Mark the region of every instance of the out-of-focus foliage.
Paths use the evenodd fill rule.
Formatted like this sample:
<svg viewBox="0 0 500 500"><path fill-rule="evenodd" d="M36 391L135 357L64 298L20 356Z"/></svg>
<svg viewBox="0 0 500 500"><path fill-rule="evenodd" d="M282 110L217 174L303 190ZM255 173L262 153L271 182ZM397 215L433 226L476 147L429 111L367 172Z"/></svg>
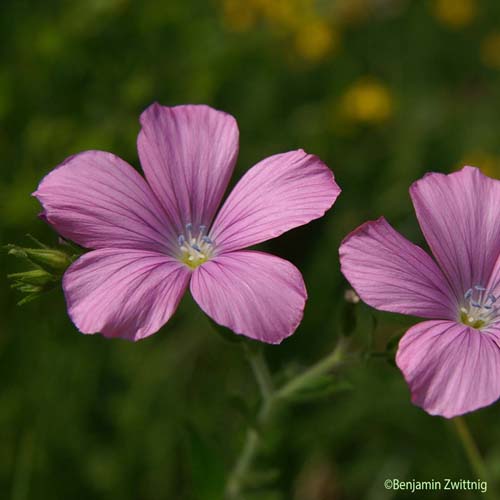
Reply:
<svg viewBox="0 0 500 500"><path fill-rule="evenodd" d="M339 272L337 249L343 236L362 222L384 214L403 234L423 244L407 193L410 183L430 170L448 172L466 163L478 165L490 176L500 176L500 3L495 0L277 0L67 1L3 0L0 9L0 201L2 242L29 246L26 232L53 246L58 237L36 217L39 207L30 196L40 178L68 156L85 149L110 150L139 167L135 145L139 113L155 99L165 105L205 102L235 115L242 131L237 176L266 155L300 147L319 156L333 169L343 192L333 210L324 218L262 246L295 262L303 271L310 294L305 317L297 333L282 345L265 348L274 372L292 371L321 357L334 346L340 328L346 285ZM62 294L57 291L20 308L15 305L20 298L3 279L0 324L0 497L13 500L68 499L102 500L217 499L221 481L240 448L248 421L231 402L235 397L257 402L257 391L238 344L222 341L189 297L169 324L156 336L135 344L78 334L66 315ZM398 370L382 357L366 356L367 362L354 365L346 374L351 390L335 393L319 402L294 405L266 434L266 445L258 461L262 471L281 471L272 493L256 492L254 498L307 500L404 498L383 489L384 478L438 480L445 477L475 479L448 422L428 416L411 405L408 390ZM412 320L372 311L359 303L360 324L375 325L374 338L368 342L359 326L352 335L353 343L381 353L390 339L404 332ZM499 404L470 415L469 422L489 467L500 477ZM1 276L21 270L15 258L1 256Z"/></svg>

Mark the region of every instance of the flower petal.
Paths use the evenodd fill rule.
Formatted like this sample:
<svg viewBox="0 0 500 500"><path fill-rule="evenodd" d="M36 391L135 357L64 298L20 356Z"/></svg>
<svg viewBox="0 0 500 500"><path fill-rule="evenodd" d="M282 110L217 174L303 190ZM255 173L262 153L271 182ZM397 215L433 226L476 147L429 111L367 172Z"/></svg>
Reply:
<svg viewBox="0 0 500 500"><path fill-rule="evenodd" d="M103 248L107 247L144 249L162 251L170 245L168 236L171 225L154 195L145 181L129 164L113 154L99 151L87 151L71 157L43 178L33 195L39 200L44 209L42 218L46 220L63 236L86 248Z"/></svg>
<svg viewBox="0 0 500 500"><path fill-rule="evenodd" d="M218 323L239 334L268 343L277 344L294 332L302 319L307 294L301 274L297 268L288 261L266 253L251 251L239 251L218 256L195 269L191 283L191 293L204 312Z"/></svg>
<svg viewBox="0 0 500 500"><path fill-rule="evenodd" d="M449 418L466 413L491 404L500 397L500 336L490 331L480 331L451 321L426 321L416 325L409 330L400 341L396 361L411 389L413 403L432 415L439 415Z"/></svg>
<svg viewBox="0 0 500 500"><path fill-rule="evenodd" d="M286 231L320 217L331 207L340 192L339 188L330 169L316 157L299 150L273 156L265 159L250 169L237 184L222 207L213 225L211 236L220 251L227 252L247 247L278 236Z"/></svg>
<svg viewBox="0 0 500 500"><path fill-rule="evenodd" d="M165 107L155 103L143 112L140 119L142 127L138 139L138 149L140 158L147 180L176 225L177 234L183 233L185 224L192 223L196 228L200 225L209 226L218 207L231 175L237 158L239 143L239 133L236 120L230 115L203 105L188 105L173 107Z"/></svg>
<svg viewBox="0 0 500 500"><path fill-rule="evenodd" d="M410 192L421 228L434 255L450 282L458 300L462 300L464 292L475 285L486 286L500 251L500 181L486 177L477 168L465 167L461 171L448 175L433 173L429 174L411 186Z"/></svg>
<svg viewBox="0 0 500 500"><path fill-rule="evenodd" d="M85 254L69 267L63 278L63 287L70 317L80 331L87 334L100 333L107 337L119 337L130 340L139 340L155 333L166 323L175 311L188 283L191 273L184 265L169 257L155 252L118 249L99 249Z"/></svg>
<svg viewBox="0 0 500 500"><path fill-rule="evenodd" d="M498 302L497 307L500 307L500 254L496 261L491 274L489 281L486 286L487 290L495 296Z"/></svg>
<svg viewBox="0 0 500 500"><path fill-rule="evenodd" d="M348 235L343 241L339 250L342 272L361 298L368 304L376 309L428 318L457 319L458 307L453 300L453 295L444 276L432 258L419 247L413 244L392 228L383 217L375 221L367 222Z"/></svg>

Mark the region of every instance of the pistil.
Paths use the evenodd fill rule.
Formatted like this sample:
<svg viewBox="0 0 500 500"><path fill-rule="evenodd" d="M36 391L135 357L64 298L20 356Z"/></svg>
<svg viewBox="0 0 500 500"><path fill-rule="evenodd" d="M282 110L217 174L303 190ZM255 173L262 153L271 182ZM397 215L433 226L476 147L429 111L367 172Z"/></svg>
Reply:
<svg viewBox="0 0 500 500"><path fill-rule="evenodd" d="M464 303L460 310L460 318L461 322L476 329L480 329L493 323L499 319L499 310L497 305L496 307L497 298L491 291L480 285L477 285L467 290L464 295Z"/></svg>
<svg viewBox="0 0 500 500"><path fill-rule="evenodd" d="M178 244L180 252L180 260L193 269L205 262L213 255L214 243L207 234L207 229L205 225L200 225L195 232L192 223L188 223L185 227L185 233L178 235Z"/></svg>

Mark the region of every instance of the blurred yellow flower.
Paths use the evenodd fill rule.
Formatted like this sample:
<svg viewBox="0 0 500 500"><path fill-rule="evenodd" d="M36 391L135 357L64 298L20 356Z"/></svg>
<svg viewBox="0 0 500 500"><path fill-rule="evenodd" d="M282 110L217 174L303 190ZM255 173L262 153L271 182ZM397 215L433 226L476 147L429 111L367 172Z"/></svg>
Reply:
<svg viewBox="0 0 500 500"><path fill-rule="evenodd" d="M223 18L225 24L230 30L240 32L246 32L253 28L256 22L256 12L250 2L246 5L239 0L224 0L222 4Z"/></svg>
<svg viewBox="0 0 500 500"><path fill-rule="evenodd" d="M489 34L482 40L480 48L480 54L482 62L487 66L496 69L500 69L500 32L495 32Z"/></svg>
<svg viewBox="0 0 500 500"><path fill-rule="evenodd" d="M303 59L312 62L318 62L331 53L338 45L340 34L328 20L328 16L319 10L314 0L221 0L223 19L227 27L234 31L247 32L254 28L257 22L262 20L272 34L286 41L291 41L294 53Z"/></svg>
<svg viewBox="0 0 500 500"><path fill-rule="evenodd" d="M339 0L336 4L335 13L340 22L348 24L354 24L366 20L370 14L370 6L368 0Z"/></svg>
<svg viewBox="0 0 500 500"><path fill-rule="evenodd" d="M464 156L460 163L455 166L454 170L458 170L466 165L478 167L485 175L496 178L500 177L500 157L485 151L472 151Z"/></svg>
<svg viewBox="0 0 500 500"><path fill-rule="evenodd" d="M384 18L396 16L404 11L408 5L410 0L337 0L328 3L331 5L331 11L338 25L354 25L368 22L372 23Z"/></svg>
<svg viewBox="0 0 500 500"><path fill-rule="evenodd" d="M306 12L307 4L309 2L304 2L297 0L250 0L249 3L253 3L255 8L259 11L264 18L276 26L282 28L293 28L301 23Z"/></svg>
<svg viewBox="0 0 500 500"><path fill-rule="evenodd" d="M319 20L310 22L306 22L302 27L298 29L295 35L295 47L298 55L307 61L316 62L322 59L331 52L338 46L339 38L338 32L324 22Z"/></svg>
<svg viewBox="0 0 500 500"><path fill-rule="evenodd" d="M373 124L380 123L390 118L393 112L393 100L390 90L383 84L372 78L363 78L353 83L341 98L340 105L340 111L343 117L348 120L354 122Z"/></svg>
<svg viewBox="0 0 500 500"><path fill-rule="evenodd" d="M461 28L471 23L477 15L477 0L433 0L433 12L436 18L443 24L453 28Z"/></svg>

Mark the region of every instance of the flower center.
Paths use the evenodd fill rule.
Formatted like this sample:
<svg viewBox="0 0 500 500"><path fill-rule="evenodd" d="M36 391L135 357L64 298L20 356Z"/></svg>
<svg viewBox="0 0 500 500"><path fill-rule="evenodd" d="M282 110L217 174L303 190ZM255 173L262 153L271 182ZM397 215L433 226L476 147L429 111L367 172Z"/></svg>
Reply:
<svg viewBox="0 0 500 500"><path fill-rule="evenodd" d="M197 232L193 230L193 225L189 223L186 224L184 233L178 236L178 244L180 252L180 260L193 269L205 262L213 255L214 247L214 242L207 236L206 231L207 229L205 225L200 225Z"/></svg>
<svg viewBox="0 0 500 500"><path fill-rule="evenodd" d="M479 285L475 285L474 287L469 289L464 295L464 304L460 310L460 319L463 324L479 329L497 321L500 316L499 308L496 304L497 298L491 291Z"/></svg>

